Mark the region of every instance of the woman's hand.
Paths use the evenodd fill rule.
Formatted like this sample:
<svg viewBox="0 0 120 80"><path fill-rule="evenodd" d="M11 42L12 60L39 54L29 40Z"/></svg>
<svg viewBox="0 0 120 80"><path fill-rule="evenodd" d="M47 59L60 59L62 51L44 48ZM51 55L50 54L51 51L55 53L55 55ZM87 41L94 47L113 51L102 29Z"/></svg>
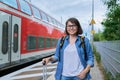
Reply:
<svg viewBox="0 0 120 80"><path fill-rule="evenodd" d="M44 64L48 64L50 61L51 57L46 58L42 59L42 63Z"/></svg>
<svg viewBox="0 0 120 80"><path fill-rule="evenodd" d="M80 79L83 79L87 76L86 75L90 70L91 66L90 65L86 65L88 66L82 71L80 73L78 76Z"/></svg>
<svg viewBox="0 0 120 80"><path fill-rule="evenodd" d="M81 72L80 73L77 77L81 78L79 79L84 79L86 77L86 73L88 73L84 70Z"/></svg>

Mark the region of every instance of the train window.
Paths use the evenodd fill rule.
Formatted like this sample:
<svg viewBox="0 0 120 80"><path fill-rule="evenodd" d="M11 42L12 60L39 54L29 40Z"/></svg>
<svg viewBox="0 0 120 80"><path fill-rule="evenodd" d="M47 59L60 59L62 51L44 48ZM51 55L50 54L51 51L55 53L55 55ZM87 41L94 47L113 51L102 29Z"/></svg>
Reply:
<svg viewBox="0 0 120 80"><path fill-rule="evenodd" d="M30 15L31 15L31 10L29 5L26 1L22 0L19 0L20 4L21 10L22 11Z"/></svg>
<svg viewBox="0 0 120 80"><path fill-rule="evenodd" d="M51 39L52 43L52 47L55 47L55 39Z"/></svg>
<svg viewBox="0 0 120 80"><path fill-rule="evenodd" d="M50 16L48 16L48 19L51 24L52 22L52 20Z"/></svg>
<svg viewBox="0 0 120 80"><path fill-rule="evenodd" d="M0 2L2 2L8 5L17 9L18 8L16 0L0 0Z"/></svg>
<svg viewBox="0 0 120 80"><path fill-rule="evenodd" d="M42 19L45 21L48 21L47 16L45 13L41 12Z"/></svg>
<svg viewBox="0 0 120 80"><path fill-rule="evenodd" d="M50 38L46 38L46 48L49 48L51 43L51 39Z"/></svg>
<svg viewBox="0 0 120 80"><path fill-rule="evenodd" d="M55 39L55 46L57 44L58 40L59 39Z"/></svg>
<svg viewBox="0 0 120 80"><path fill-rule="evenodd" d="M33 13L36 18L41 19L40 13L38 9L32 6Z"/></svg>
<svg viewBox="0 0 120 80"><path fill-rule="evenodd" d="M52 17L52 22L54 25L54 19Z"/></svg>
<svg viewBox="0 0 120 80"><path fill-rule="evenodd" d="M18 27L19 29L18 24L15 24L14 27L14 35L13 33L14 39L13 38L14 42L13 46L14 45L13 47L13 51L16 52L18 51L18 39L19 41L18 36L19 38L18 34L19 36L18 31Z"/></svg>
<svg viewBox="0 0 120 80"><path fill-rule="evenodd" d="M44 38L42 37L38 37L38 48L44 48L45 47L44 42Z"/></svg>
<svg viewBox="0 0 120 80"><path fill-rule="evenodd" d="M57 26L57 22L58 21L54 20L55 25Z"/></svg>
<svg viewBox="0 0 120 80"><path fill-rule="evenodd" d="M60 27L59 22L57 22L57 26Z"/></svg>
<svg viewBox="0 0 120 80"><path fill-rule="evenodd" d="M36 49L36 37L34 36L28 36L27 48L28 50L32 50Z"/></svg>
<svg viewBox="0 0 120 80"><path fill-rule="evenodd" d="M53 24L56 25L56 21L57 20L53 19Z"/></svg>
<svg viewBox="0 0 120 80"><path fill-rule="evenodd" d="M2 53L5 54L8 52L8 22L6 20L4 23L3 21L2 30Z"/></svg>

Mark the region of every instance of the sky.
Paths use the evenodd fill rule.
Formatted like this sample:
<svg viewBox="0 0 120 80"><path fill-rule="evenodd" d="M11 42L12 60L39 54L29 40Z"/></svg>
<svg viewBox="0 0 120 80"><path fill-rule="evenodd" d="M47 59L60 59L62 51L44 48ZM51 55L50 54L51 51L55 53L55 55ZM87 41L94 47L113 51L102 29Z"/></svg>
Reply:
<svg viewBox="0 0 120 80"><path fill-rule="evenodd" d="M91 26L89 25L91 21L92 17L92 0L31 0L31 3L45 12L56 19L64 24L65 24L66 20L71 17L74 17L78 19L79 20L85 34L86 33L91 31ZM96 24L94 24L94 28L95 32L98 32L98 30L103 31L104 28L103 27L101 24L102 20L105 18L106 10L107 10L105 5L103 4L102 0L94 0L94 19Z"/></svg>

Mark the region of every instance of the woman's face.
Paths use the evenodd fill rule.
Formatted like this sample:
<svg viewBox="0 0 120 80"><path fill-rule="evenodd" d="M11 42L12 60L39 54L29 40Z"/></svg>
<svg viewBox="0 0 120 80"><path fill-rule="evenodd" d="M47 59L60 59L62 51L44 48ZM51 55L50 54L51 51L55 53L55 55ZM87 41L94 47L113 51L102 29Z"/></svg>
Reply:
<svg viewBox="0 0 120 80"><path fill-rule="evenodd" d="M67 31L69 34L70 35L76 35L78 28L76 24L72 23L69 21L68 22L66 26L67 27Z"/></svg>

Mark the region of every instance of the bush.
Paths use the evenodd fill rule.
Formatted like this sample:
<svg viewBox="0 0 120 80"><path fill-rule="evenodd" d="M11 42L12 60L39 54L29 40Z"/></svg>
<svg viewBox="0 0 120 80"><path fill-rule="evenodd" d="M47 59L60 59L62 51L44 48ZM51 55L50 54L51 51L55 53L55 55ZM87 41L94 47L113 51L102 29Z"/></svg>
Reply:
<svg viewBox="0 0 120 80"><path fill-rule="evenodd" d="M117 74L115 78L114 78L110 72L105 72L106 77L105 80L120 80L120 74Z"/></svg>
<svg viewBox="0 0 120 80"><path fill-rule="evenodd" d="M97 62L100 63L101 61L101 56L100 55L96 50L95 46L93 46L93 52L95 56Z"/></svg>

